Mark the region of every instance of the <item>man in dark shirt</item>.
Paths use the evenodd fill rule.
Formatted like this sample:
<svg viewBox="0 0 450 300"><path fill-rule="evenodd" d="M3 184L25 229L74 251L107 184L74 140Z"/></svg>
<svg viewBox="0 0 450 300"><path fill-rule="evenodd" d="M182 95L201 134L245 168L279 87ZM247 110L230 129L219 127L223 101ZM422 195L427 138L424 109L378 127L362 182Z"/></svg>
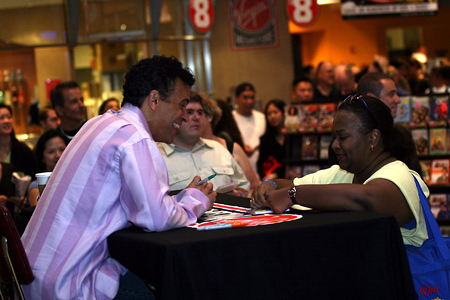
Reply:
<svg viewBox="0 0 450 300"><path fill-rule="evenodd" d="M60 120L60 124L57 129L62 132L65 137L66 143L69 143L85 122L86 114L86 108L84 104L84 99L79 85L73 81L67 81L69 82L64 82L56 86L51 92L50 98L53 107Z"/></svg>

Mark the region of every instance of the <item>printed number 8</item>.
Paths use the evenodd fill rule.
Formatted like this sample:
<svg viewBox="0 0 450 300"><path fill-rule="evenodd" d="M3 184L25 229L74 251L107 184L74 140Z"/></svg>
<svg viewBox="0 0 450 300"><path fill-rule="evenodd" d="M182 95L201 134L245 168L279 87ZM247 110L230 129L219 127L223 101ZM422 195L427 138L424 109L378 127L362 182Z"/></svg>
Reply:
<svg viewBox="0 0 450 300"><path fill-rule="evenodd" d="M208 13L207 13L209 9L209 1L207 0L195 0L197 1L193 1L193 6L195 10L195 17L194 15L196 25L200 28L207 28L210 24L210 17Z"/></svg>
<svg viewBox="0 0 450 300"><path fill-rule="evenodd" d="M311 8L311 4L312 6L311 0L296 0L292 1L292 3L295 8L293 15L293 17L297 23L307 23L311 21L313 16L313 14Z"/></svg>

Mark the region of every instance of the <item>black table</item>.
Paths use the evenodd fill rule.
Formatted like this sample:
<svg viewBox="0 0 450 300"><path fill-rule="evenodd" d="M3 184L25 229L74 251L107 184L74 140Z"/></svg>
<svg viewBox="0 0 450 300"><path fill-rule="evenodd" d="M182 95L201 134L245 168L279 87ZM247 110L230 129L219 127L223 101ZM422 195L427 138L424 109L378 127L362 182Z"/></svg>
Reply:
<svg viewBox="0 0 450 300"><path fill-rule="evenodd" d="M139 228L133 227L112 234L108 239L109 250L112 257L156 288L156 296L160 299L356 299L417 299L414 289L406 254L399 228L394 217L387 214L351 212L326 212L308 211L299 220L271 225L202 231L190 228L184 228L158 233L148 233ZM220 196L216 202L244 206L248 202L236 197Z"/></svg>

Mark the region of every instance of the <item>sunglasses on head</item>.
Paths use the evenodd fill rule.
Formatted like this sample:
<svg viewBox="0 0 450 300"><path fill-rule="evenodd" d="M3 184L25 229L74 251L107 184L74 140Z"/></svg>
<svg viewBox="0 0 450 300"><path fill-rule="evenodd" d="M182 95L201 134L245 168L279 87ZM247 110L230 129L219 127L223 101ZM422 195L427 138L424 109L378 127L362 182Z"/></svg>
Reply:
<svg viewBox="0 0 450 300"><path fill-rule="evenodd" d="M367 109L376 122L377 126L376 128L379 129L379 124L377 119L372 111L364 99L362 95L358 95L354 94L356 95L350 95L342 102L344 103L348 103L346 104L351 105L355 103L356 101L361 100L364 105Z"/></svg>

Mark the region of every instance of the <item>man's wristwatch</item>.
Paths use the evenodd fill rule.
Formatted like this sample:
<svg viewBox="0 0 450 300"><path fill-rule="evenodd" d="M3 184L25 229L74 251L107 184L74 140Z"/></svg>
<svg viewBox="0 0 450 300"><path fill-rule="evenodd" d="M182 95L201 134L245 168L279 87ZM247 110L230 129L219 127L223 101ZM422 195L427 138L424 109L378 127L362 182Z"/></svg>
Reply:
<svg viewBox="0 0 450 300"><path fill-rule="evenodd" d="M289 189L288 190L288 195L290 198L293 204L298 204L296 200L296 192L297 194L296 186L294 186Z"/></svg>

